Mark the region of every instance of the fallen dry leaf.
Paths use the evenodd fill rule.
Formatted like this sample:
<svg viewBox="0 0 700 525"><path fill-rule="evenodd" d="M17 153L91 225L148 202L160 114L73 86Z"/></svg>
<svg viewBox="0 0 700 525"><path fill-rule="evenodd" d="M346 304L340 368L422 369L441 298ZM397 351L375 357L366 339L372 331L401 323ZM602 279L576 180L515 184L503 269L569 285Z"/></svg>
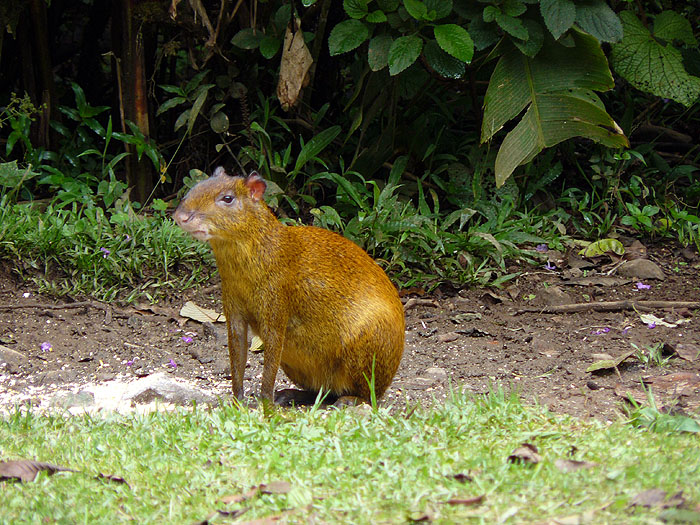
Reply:
<svg viewBox="0 0 700 525"><path fill-rule="evenodd" d="M257 495L260 491L259 487L256 486L241 494L229 495L221 498L221 502L225 504L230 504L239 503L252 498Z"/></svg>
<svg viewBox="0 0 700 525"><path fill-rule="evenodd" d="M446 503L450 505L462 505L466 506L477 505L481 504L485 498L485 494L481 494L483 495L467 498L453 498L449 499Z"/></svg>
<svg viewBox="0 0 700 525"><path fill-rule="evenodd" d="M529 443L525 443L513 451L507 458L509 462L514 463L519 462L532 464L536 464L540 462L542 458L538 453L537 447Z"/></svg>
<svg viewBox="0 0 700 525"><path fill-rule="evenodd" d="M286 481L274 481L267 484L261 484L260 487L261 492L265 494L288 494L291 490L291 484Z"/></svg>
<svg viewBox="0 0 700 525"><path fill-rule="evenodd" d="M620 356L616 358L612 359L605 359L594 363L587 368L585 372L595 372L601 370L615 369L625 360L634 354L637 350L632 350L624 353Z"/></svg>
<svg viewBox="0 0 700 525"><path fill-rule="evenodd" d="M680 491L667 499L667 493L660 489L654 488L656 489L650 489L637 494L632 499L629 506L658 507L665 508L672 508L679 507L684 504L686 500L681 491Z"/></svg>
<svg viewBox="0 0 700 525"><path fill-rule="evenodd" d="M197 305L191 301L187 301L180 310L179 315L183 317L203 323L208 322L225 322L226 320L224 315L216 312L216 311L204 308Z"/></svg>
<svg viewBox="0 0 700 525"><path fill-rule="evenodd" d="M449 477L461 483L472 482L474 481L472 476L468 474L460 473L452 475L449 476Z"/></svg>
<svg viewBox="0 0 700 525"><path fill-rule="evenodd" d="M277 90L277 94L281 107L285 111L296 105L302 88L308 83L308 72L314 61L304 39L304 35L301 29L301 19L294 17L294 28L288 24L285 34L283 46Z"/></svg>
<svg viewBox="0 0 700 525"><path fill-rule="evenodd" d="M456 341L460 337L458 333L452 332L441 334L437 337L438 341L444 343Z"/></svg>
<svg viewBox="0 0 700 525"><path fill-rule="evenodd" d="M700 345L689 343L681 343L674 346L673 349L674 353L678 355L682 359L689 361L694 361L700 357Z"/></svg>
<svg viewBox="0 0 700 525"><path fill-rule="evenodd" d="M60 471L75 472L76 470L47 463L30 460L14 460L0 462L0 481L7 480L19 480L23 482L29 482L34 480L39 471L45 471L50 475Z"/></svg>
<svg viewBox="0 0 700 525"><path fill-rule="evenodd" d="M104 480L112 482L122 484L126 484L129 488L130 486L128 483L124 478L120 476L100 473L95 477L98 479L104 479Z"/></svg>
<svg viewBox="0 0 700 525"><path fill-rule="evenodd" d="M572 472L583 469L591 468L598 465L597 463L593 462L582 461L569 459L557 459L554 463L559 470L563 472Z"/></svg>

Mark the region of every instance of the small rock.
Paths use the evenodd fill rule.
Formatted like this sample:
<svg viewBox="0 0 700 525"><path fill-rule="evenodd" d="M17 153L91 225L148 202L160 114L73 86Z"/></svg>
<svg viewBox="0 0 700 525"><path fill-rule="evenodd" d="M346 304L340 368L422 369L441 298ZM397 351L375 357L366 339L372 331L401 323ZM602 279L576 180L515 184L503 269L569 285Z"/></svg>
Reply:
<svg viewBox="0 0 700 525"><path fill-rule="evenodd" d="M558 286L549 286L540 290L539 293L544 303L549 306L556 306L573 303L571 296Z"/></svg>
<svg viewBox="0 0 700 525"><path fill-rule="evenodd" d="M220 358L215 361L212 367L212 374L217 375L221 375L230 377L231 373L230 360L226 358Z"/></svg>
<svg viewBox="0 0 700 525"><path fill-rule="evenodd" d="M46 385L47 384L59 384L69 382L74 379L76 374L70 370L52 370L43 375L40 380L40 384Z"/></svg>
<svg viewBox="0 0 700 525"><path fill-rule="evenodd" d="M665 280L666 277L662 269L656 264L648 259L636 259L623 263L617 270L618 275L625 277L629 277L639 279L650 279Z"/></svg>
<svg viewBox="0 0 700 525"><path fill-rule="evenodd" d="M17 366L26 361L26 357L21 353L0 344L0 365L7 363L8 364Z"/></svg>
<svg viewBox="0 0 700 525"><path fill-rule="evenodd" d="M157 373L145 378L141 379L131 384L123 398L125 400L143 404L151 402L157 399L163 401L175 404L184 405L188 405L194 401L200 404L205 404L216 405L218 401L213 397L205 394L185 381L177 380L169 377L163 373Z"/></svg>
<svg viewBox="0 0 700 525"><path fill-rule="evenodd" d="M113 380L116 376L116 374L112 372L97 372L96 377L97 381L101 382L105 382Z"/></svg>
<svg viewBox="0 0 700 525"><path fill-rule="evenodd" d="M456 341L458 338L459 340L459 334L458 334L454 332L451 332L447 333L441 334L437 337L438 341L444 343Z"/></svg>
<svg viewBox="0 0 700 525"><path fill-rule="evenodd" d="M442 382L447 380L448 375L445 369L438 367L431 367L425 370L424 376L431 379Z"/></svg>
<svg viewBox="0 0 700 525"><path fill-rule="evenodd" d="M76 393L64 393L54 396L50 402L51 406L68 409L72 407L83 407L93 405L95 399L93 393L83 390Z"/></svg>

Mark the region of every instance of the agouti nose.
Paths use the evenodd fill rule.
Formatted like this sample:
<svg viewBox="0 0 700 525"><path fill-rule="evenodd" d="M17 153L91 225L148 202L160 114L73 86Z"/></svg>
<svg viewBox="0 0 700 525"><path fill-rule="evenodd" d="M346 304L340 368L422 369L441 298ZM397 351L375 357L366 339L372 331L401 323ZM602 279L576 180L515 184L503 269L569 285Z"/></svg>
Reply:
<svg viewBox="0 0 700 525"><path fill-rule="evenodd" d="M179 225L185 224L190 221L194 214L194 211L187 211L183 210L179 207L173 212L173 218L175 222Z"/></svg>

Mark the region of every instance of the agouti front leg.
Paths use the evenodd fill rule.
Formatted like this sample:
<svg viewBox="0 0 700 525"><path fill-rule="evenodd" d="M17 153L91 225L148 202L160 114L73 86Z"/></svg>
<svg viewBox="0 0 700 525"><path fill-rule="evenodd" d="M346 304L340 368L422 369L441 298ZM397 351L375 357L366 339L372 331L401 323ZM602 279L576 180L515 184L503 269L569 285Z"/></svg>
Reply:
<svg viewBox="0 0 700 525"><path fill-rule="evenodd" d="M248 345L247 340L247 323L242 319L227 315L228 348L229 352L231 370L232 388L234 396L239 399L243 398L244 391L243 387L244 371L246 366Z"/></svg>

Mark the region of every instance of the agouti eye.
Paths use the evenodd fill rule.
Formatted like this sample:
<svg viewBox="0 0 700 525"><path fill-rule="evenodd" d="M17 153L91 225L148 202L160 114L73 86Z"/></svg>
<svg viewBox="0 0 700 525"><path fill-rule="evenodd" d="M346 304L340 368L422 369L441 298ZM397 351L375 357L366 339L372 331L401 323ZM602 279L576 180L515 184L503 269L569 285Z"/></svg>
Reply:
<svg viewBox="0 0 700 525"><path fill-rule="evenodd" d="M231 204L234 200L234 196L230 195L225 195L221 197L221 199L222 201L227 204Z"/></svg>

